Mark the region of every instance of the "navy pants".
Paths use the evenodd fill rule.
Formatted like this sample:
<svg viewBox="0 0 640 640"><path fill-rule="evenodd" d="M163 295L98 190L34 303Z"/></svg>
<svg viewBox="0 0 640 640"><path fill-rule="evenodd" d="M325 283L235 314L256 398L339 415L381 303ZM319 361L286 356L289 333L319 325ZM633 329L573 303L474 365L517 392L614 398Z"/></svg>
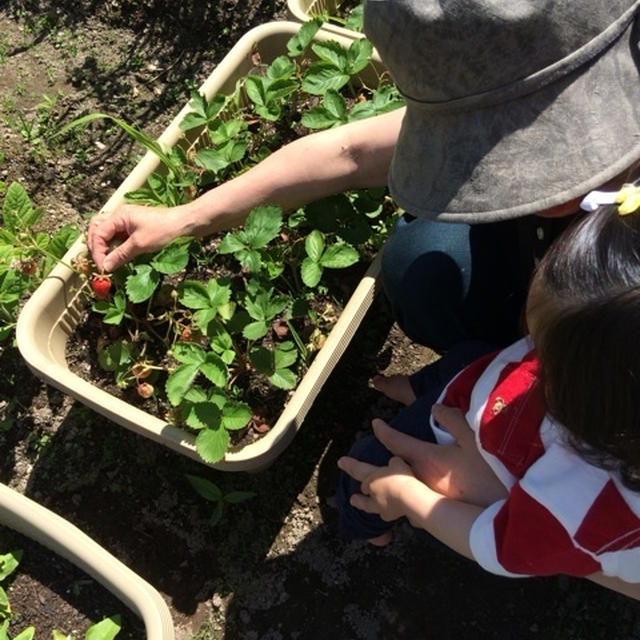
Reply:
<svg viewBox="0 0 640 640"><path fill-rule="evenodd" d="M461 369L479 357L495 349L494 345L479 341L468 341L460 343L445 353L442 358L431 364L412 376L410 380L417 397L412 404L402 409L390 423L393 427L408 435L430 442L435 442L429 423L431 408L445 386ZM392 528L393 523L382 520L378 515L366 513L352 506L349 502L350 496L360 491L360 483L341 471L336 501L339 512L339 526L341 534L348 538L367 539L378 536ZM378 466L386 466L392 455L372 434L356 440L348 455L362 461Z"/></svg>
<svg viewBox="0 0 640 640"><path fill-rule="evenodd" d="M502 346L512 343L522 335L522 313L535 260L542 256L552 241L570 222L571 218L541 218L533 216L487 224L468 224L439 222L416 218L406 214L400 218L384 248L382 267L382 281L396 320L408 337L439 352L445 351L461 341L479 339Z"/></svg>

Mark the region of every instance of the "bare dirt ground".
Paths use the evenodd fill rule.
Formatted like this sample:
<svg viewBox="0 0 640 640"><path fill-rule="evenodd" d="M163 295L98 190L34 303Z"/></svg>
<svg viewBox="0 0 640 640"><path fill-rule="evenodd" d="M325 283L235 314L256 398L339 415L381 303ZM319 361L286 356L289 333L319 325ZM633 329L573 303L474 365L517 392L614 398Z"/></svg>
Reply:
<svg viewBox="0 0 640 640"><path fill-rule="evenodd" d="M587 583L564 577L518 580L495 577L401 525L395 542L383 551L340 539L335 532L335 515L327 503L336 485L336 460L375 417L391 418L397 407L368 388L367 380L375 371L412 371L432 355L410 344L391 322L383 298L378 299L290 447L269 470L254 475L217 473L124 430L35 379L11 345L0 346L0 418L13 426L0 434L0 480L69 519L157 588L170 606L179 640L247 640L316 639L365 640L434 638L507 639L640 639L640 605ZM70 220L80 224L105 201L133 165L137 152L120 132L103 126L73 143L56 144L49 135L77 115L99 110L125 119L153 135L158 134L238 38L252 25L286 16L284 0L236 2L97 0L5 0L0 9L0 181L19 181L46 212L46 224L51 230ZM119 602L72 566L0 526L0 553L21 546L26 555L8 591L15 613L11 637L28 624L37 625L37 638L49 638L52 627L68 634L117 611L125 616L124 638L143 638L142 624ZM211 506L194 493L183 476L188 473L209 478L223 488L256 491L255 499L229 508L220 524L210 527Z"/></svg>

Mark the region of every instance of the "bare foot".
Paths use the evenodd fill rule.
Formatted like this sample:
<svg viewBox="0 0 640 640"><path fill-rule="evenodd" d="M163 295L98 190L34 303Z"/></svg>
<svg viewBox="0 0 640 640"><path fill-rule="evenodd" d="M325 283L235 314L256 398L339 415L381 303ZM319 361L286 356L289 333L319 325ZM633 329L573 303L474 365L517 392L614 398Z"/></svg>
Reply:
<svg viewBox="0 0 640 640"><path fill-rule="evenodd" d="M409 377L405 375L399 375L385 376L378 374L372 378L372 384L374 388L382 393L387 397L403 404L408 405L415 401L416 397L409 381Z"/></svg>
<svg viewBox="0 0 640 640"><path fill-rule="evenodd" d="M392 540L393 536L392 531L388 531L383 534L377 537L366 540L371 544L378 547L384 547L388 545Z"/></svg>

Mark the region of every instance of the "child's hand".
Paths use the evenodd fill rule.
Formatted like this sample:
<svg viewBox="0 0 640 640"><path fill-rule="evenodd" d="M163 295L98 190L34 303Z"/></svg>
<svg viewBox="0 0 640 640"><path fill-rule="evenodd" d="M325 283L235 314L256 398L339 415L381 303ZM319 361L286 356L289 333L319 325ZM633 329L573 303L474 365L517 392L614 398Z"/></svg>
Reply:
<svg viewBox="0 0 640 640"><path fill-rule="evenodd" d="M397 431L381 420L373 420L373 428L376 436L392 454L400 457L408 463L414 475L433 490L444 496L480 506L487 506L508 496L508 491L481 455L476 444L474 434L460 410L439 405L434 405L432 412L435 418L457 441L452 445L440 445L423 441Z"/></svg>
<svg viewBox="0 0 640 640"><path fill-rule="evenodd" d="M353 478L361 482L361 493L352 495L350 501L353 506L365 512L379 514L384 521L393 521L407 514L405 498L417 488L424 490L424 486L413 474L410 467L401 458L395 457L390 460L386 467L378 467L346 456L338 459L338 467Z"/></svg>

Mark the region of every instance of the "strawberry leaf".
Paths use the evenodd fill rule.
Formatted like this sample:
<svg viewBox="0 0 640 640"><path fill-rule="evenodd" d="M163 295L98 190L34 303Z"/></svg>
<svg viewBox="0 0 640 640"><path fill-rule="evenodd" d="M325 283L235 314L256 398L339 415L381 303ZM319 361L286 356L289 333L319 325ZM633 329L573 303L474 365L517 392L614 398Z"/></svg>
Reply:
<svg viewBox="0 0 640 640"><path fill-rule="evenodd" d="M229 443L229 435L225 428L211 429L207 428L200 431L196 437L195 443L198 454L208 463L214 463L223 459Z"/></svg>

